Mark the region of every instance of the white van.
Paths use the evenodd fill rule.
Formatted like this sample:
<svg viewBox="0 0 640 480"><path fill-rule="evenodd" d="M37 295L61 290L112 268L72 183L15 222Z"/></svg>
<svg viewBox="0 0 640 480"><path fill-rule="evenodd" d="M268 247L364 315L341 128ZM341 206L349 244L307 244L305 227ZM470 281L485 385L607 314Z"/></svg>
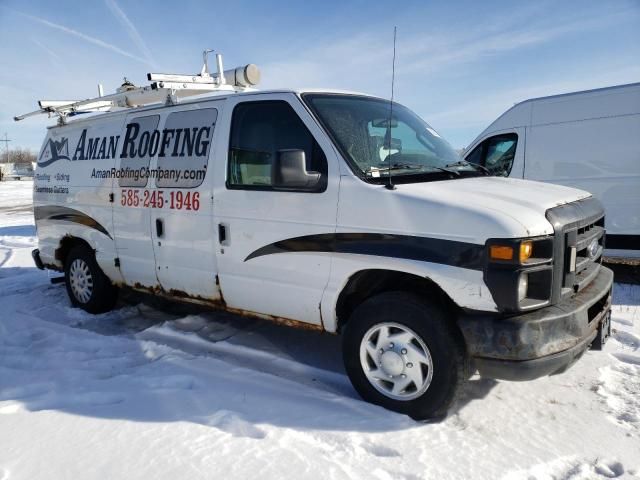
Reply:
<svg viewBox="0 0 640 480"><path fill-rule="evenodd" d="M493 177L463 162L444 139L408 108L395 103L390 119L390 101L360 94L325 91L253 91L237 88L216 96L123 109L72 121L61 116L61 125L49 127L38 162L34 188L34 210L40 247L32 253L37 266L64 272L70 302L90 312L105 312L115 305L118 288L129 288L284 323L343 335L345 368L357 391L367 400L420 419L444 415L462 384L475 371L492 378L524 380L565 371L588 347L600 348L608 334L613 272L600 265L605 232L603 205L584 191L555 185Z"/></svg>
<svg viewBox="0 0 640 480"><path fill-rule="evenodd" d="M500 116L468 146L465 156L467 161L484 166L496 175L548 182L579 188L590 192L604 204L607 217L607 239L605 255L640 259L640 83L587 91L527 100L517 104Z"/></svg>

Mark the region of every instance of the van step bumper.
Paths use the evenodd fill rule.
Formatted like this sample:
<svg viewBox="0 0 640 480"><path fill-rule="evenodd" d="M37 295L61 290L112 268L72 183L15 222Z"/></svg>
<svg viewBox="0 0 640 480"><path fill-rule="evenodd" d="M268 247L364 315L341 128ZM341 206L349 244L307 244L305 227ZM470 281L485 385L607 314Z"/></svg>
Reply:
<svg viewBox="0 0 640 480"><path fill-rule="evenodd" d="M511 316L467 314L461 317L459 323L466 341L467 349L481 376L498 379L522 381L565 372L589 348L597 335L599 325L610 315L613 272L605 267L600 267L598 274L588 286L571 298L554 305L521 315Z"/></svg>

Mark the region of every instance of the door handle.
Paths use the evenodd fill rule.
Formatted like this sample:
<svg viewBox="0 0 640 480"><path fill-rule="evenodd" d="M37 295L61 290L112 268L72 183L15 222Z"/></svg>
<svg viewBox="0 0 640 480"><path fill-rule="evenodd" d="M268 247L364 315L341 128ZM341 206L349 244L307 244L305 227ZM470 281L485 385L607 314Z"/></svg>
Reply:
<svg viewBox="0 0 640 480"><path fill-rule="evenodd" d="M227 226L221 223L218 226L218 233L219 241L220 245L228 245Z"/></svg>
<svg viewBox="0 0 640 480"><path fill-rule="evenodd" d="M156 229L156 233L158 238L159 238L163 236L164 231L163 227L164 227L162 219L157 218L155 221Z"/></svg>

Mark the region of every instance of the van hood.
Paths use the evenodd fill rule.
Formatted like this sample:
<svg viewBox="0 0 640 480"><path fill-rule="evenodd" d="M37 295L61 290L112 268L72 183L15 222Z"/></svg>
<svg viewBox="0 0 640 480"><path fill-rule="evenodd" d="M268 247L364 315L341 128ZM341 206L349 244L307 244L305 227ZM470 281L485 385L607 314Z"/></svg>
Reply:
<svg viewBox="0 0 640 480"><path fill-rule="evenodd" d="M591 196L590 192L560 185L535 181L491 176L493 177L474 177L463 179L446 181L397 185L399 188L416 193L428 189L430 195L436 192L441 193L446 189L449 194L453 191L458 195L463 195L470 200L479 200L488 205L502 206L506 203L534 209L545 212L550 208L583 199Z"/></svg>
<svg viewBox="0 0 640 480"><path fill-rule="evenodd" d="M413 200L454 205L464 210L471 210L490 216L509 217L523 228L521 233L530 236L553 234L553 230L545 215L548 209L561 205L590 197L592 195L585 191L559 185L540 182L499 177L473 177L464 179L397 185L398 193ZM517 232L511 231L516 236Z"/></svg>

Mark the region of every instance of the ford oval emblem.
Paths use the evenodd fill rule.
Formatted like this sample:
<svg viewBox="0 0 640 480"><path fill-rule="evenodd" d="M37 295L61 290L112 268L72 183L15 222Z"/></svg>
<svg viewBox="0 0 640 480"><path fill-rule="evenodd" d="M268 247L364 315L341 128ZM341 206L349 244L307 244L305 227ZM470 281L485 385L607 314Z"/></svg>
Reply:
<svg viewBox="0 0 640 480"><path fill-rule="evenodd" d="M588 245L587 250L587 252L590 258L594 258L596 255L598 251L599 245L597 239L595 239Z"/></svg>

